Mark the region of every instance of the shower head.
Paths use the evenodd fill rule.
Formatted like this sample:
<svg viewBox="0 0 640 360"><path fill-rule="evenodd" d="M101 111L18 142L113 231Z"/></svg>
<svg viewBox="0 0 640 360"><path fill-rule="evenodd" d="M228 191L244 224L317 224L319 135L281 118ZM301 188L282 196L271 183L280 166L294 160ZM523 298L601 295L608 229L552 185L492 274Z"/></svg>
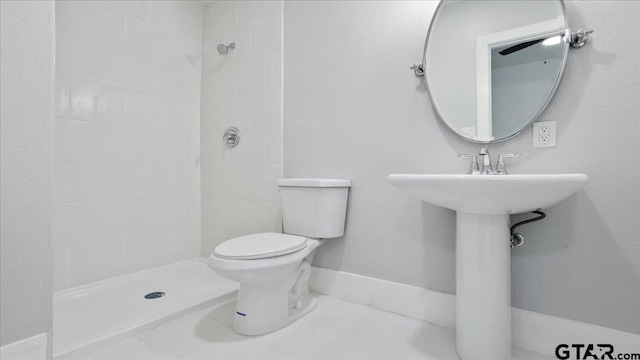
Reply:
<svg viewBox="0 0 640 360"><path fill-rule="evenodd" d="M235 49L235 42L233 42L228 45L221 44L217 45L217 50L221 56L227 54L229 50L231 50Z"/></svg>

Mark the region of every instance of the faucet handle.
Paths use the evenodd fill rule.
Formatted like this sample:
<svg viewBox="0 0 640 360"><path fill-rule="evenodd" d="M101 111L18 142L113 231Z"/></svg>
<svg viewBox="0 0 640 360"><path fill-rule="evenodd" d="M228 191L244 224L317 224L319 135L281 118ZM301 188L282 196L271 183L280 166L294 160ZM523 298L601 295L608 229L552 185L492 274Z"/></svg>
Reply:
<svg viewBox="0 0 640 360"><path fill-rule="evenodd" d="M477 159L477 155L459 154L458 157L460 159L471 159L471 164L469 169L468 174L476 175L480 174L480 171Z"/></svg>
<svg viewBox="0 0 640 360"><path fill-rule="evenodd" d="M516 158L522 156L518 153L511 153L509 154L502 154L498 156L498 162L496 166L496 169L495 174L498 175L508 175L508 174L504 160L506 158Z"/></svg>

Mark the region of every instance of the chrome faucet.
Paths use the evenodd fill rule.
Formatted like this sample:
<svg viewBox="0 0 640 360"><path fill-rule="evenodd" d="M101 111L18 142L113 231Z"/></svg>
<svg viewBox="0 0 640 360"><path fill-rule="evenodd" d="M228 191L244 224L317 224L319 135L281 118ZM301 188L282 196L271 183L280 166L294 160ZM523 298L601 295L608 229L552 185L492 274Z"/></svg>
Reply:
<svg viewBox="0 0 640 360"><path fill-rule="evenodd" d="M481 148L481 149L478 155L484 156L483 157L483 161L482 168L480 174L483 175L488 175L493 174L493 170L490 155L487 144Z"/></svg>
<svg viewBox="0 0 640 360"><path fill-rule="evenodd" d="M475 175L508 175L504 159L520 157L520 154L516 153L510 154L502 154L498 156L498 161L495 172L493 169L490 154L488 149L488 145L484 145L481 149L478 155L470 155L462 154L458 155L458 158L465 159L471 159L471 165L468 174ZM478 156L482 156L482 169L479 168L478 160Z"/></svg>

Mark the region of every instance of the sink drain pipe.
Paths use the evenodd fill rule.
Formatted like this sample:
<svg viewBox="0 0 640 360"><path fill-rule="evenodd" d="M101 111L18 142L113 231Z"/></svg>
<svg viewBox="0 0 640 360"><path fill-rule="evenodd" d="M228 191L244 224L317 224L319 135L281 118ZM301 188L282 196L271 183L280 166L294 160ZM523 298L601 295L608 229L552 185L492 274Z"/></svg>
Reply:
<svg viewBox="0 0 640 360"><path fill-rule="evenodd" d="M516 247L522 246L526 240L523 235L515 232L516 228L520 226L525 224L535 222L543 219L547 216L545 213L539 210L531 211L530 213L539 215L537 217L521 221L516 223L510 227L510 240L511 248Z"/></svg>

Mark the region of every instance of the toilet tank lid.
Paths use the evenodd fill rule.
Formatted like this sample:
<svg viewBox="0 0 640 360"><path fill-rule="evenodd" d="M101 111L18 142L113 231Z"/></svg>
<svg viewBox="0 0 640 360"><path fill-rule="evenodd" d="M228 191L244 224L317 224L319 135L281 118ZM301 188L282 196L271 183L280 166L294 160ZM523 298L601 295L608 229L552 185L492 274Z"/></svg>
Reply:
<svg viewBox="0 0 640 360"><path fill-rule="evenodd" d="M291 178L289 179L281 179L277 180L277 185L283 187L350 187L352 181L344 179L328 179L306 178Z"/></svg>

